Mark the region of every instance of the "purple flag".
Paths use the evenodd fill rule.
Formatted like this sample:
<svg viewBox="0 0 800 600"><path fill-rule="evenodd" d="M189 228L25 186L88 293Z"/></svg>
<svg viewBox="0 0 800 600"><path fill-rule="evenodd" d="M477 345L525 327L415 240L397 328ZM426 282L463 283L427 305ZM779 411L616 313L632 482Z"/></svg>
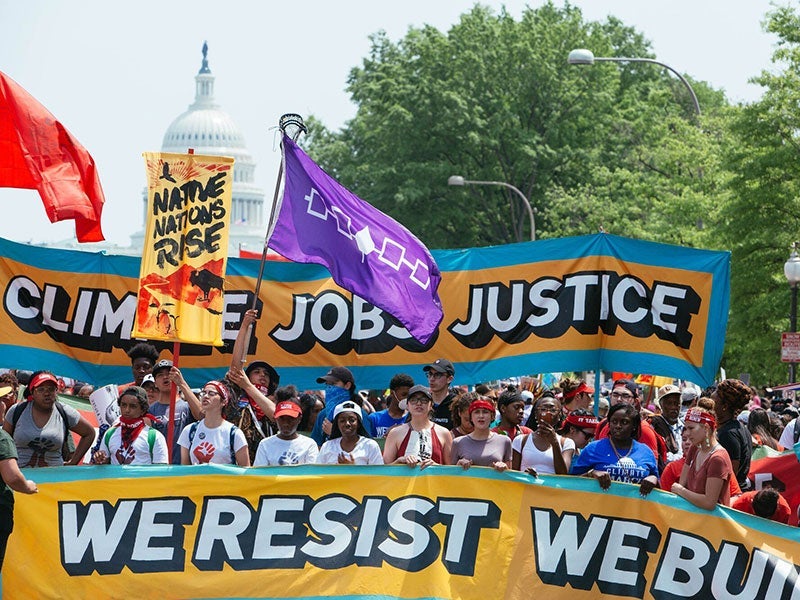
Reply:
<svg viewBox="0 0 800 600"><path fill-rule="evenodd" d="M294 262L321 264L327 268L337 284L397 318L415 339L424 345L431 339L443 317L442 305L437 292L441 277L438 267L426 247L406 228L352 193L328 175L301 150L287 135L283 137L285 172L284 190L276 221L270 236L269 247Z"/></svg>

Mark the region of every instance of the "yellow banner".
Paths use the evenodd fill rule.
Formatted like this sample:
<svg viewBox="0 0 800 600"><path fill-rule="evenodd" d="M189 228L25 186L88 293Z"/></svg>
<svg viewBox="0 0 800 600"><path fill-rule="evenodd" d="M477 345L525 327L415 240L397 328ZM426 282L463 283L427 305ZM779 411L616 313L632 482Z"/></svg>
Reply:
<svg viewBox="0 0 800 600"><path fill-rule="evenodd" d="M791 598L800 593L797 565L800 560L800 530L727 509L699 510L676 496L656 490L643 500L636 485L616 484L603 493L594 480L564 476L533 478L517 472L498 473L484 468L435 467L422 471L399 467L300 466L251 469L207 465L195 467L91 467L43 469L32 475L40 486L37 496L16 496L15 525L2 574L5 598L310 598L596 598L601 595L637 598Z"/></svg>
<svg viewBox="0 0 800 600"><path fill-rule="evenodd" d="M140 274L133 336L148 339L222 346L222 319L233 179L233 158L188 154L144 153L148 182L148 215Z"/></svg>

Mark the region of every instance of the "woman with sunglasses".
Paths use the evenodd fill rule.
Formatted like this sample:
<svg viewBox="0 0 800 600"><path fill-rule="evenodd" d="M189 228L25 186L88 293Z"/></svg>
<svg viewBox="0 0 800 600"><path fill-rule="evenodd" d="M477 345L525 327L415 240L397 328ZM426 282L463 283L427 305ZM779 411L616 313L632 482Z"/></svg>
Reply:
<svg viewBox="0 0 800 600"><path fill-rule="evenodd" d="M535 476L540 473L555 474L568 474L575 449L575 443L569 438L563 437L557 434L556 429L560 421L561 405L550 390L544 392L533 408L529 422L532 426L533 433L517 436L512 443L513 454L512 463L512 469L523 471Z"/></svg>
<svg viewBox="0 0 800 600"><path fill-rule="evenodd" d="M432 401L431 390L421 385L415 385L410 390L406 401L409 414L409 422L391 429L388 433L384 447L383 456L385 464L405 464L411 467L419 466L423 468L433 464L446 465L450 464L451 450L453 441L449 431L431 421Z"/></svg>
<svg viewBox="0 0 800 600"><path fill-rule="evenodd" d="M571 439L575 445L575 451L573 457L578 455L583 448L594 439L597 425L599 421L589 410L578 409L569 413L564 421L563 426L559 433L565 438Z"/></svg>
<svg viewBox="0 0 800 600"><path fill-rule="evenodd" d="M231 400L231 393L228 387L221 381L212 380L205 384L198 396L204 416L202 420L186 426L181 433L178 442L181 449L181 464L186 465L209 464L233 464L249 468L250 462L247 441L243 432L237 427L223 418L223 411Z"/></svg>

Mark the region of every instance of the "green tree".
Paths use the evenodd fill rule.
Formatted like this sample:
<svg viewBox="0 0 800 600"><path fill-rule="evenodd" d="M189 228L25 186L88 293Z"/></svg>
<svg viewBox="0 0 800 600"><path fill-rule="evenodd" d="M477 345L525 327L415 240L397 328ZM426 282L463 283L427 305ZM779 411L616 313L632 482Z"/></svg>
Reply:
<svg viewBox="0 0 800 600"><path fill-rule="evenodd" d="M719 149L723 128L717 112L726 105L723 95L702 84L695 84L704 109L712 115L698 123L685 88L661 69L641 64L598 64L590 68L567 65L566 58L571 49L587 46L600 55L649 57L651 49L643 36L613 17L602 23L585 21L577 7L547 5L525 11L517 21L503 10L498 14L477 5L445 34L431 27L413 28L395 44L381 32L373 36L370 55L349 75L348 90L358 107L356 116L338 133L311 119L312 134L304 141L313 157L345 185L406 225L431 247L470 247L530 239L523 203L512 193L499 187L447 188L447 177L457 173L469 179L509 182L519 188L537 209L538 238L589 233L603 225L605 230L627 236L700 245L704 234L698 226L714 212L711 199L720 190Z"/></svg>
<svg viewBox="0 0 800 600"><path fill-rule="evenodd" d="M726 161L732 173L729 198L718 216L717 230L721 240L732 252L731 308L724 365L730 373L750 372L752 382L762 385L787 382L787 367L780 362L780 333L789 329L790 292L782 268L789 255L791 243L800 239L800 86L800 17L793 8L783 7L770 12L765 30L776 35L779 41L772 60L777 70L763 72L752 80L765 88L761 100L742 108L732 126L734 138Z"/></svg>

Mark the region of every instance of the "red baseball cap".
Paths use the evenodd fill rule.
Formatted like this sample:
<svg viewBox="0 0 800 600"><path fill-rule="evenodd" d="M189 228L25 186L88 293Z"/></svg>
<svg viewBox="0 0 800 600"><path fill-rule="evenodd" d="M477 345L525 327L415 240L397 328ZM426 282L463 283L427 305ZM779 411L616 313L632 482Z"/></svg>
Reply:
<svg viewBox="0 0 800 600"><path fill-rule="evenodd" d="M32 390L38 387L44 383L50 381L58 387L58 381L55 376L49 373L39 373L31 380L28 387Z"/></svg>
<svg viewBox="0 0 800 600"><path fill-rule="evenodd" d="M302 415L302 409L297 403L289 401L283 401L277 404L274 414L274 418L287 415L293 417L297 417Z"/></svg>

